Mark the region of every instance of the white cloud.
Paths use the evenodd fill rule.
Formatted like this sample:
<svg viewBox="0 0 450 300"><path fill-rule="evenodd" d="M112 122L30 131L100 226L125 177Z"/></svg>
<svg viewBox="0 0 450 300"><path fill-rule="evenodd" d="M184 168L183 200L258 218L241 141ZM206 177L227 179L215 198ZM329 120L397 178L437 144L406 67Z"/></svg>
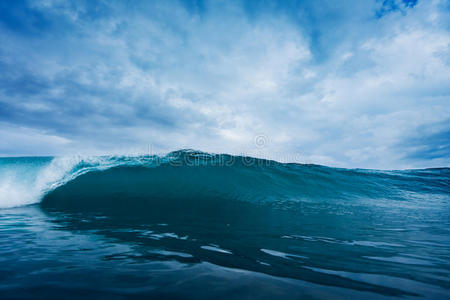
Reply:
<svg viewBox="0 0 450 300"><path fill-rule="evenodd" d="M368 0L353 7L359 13L352 13L352 7L337 7L324 3L320 10L311 7L310 14L331 11L337 16L332 20L317 18L319 23L313 23L303 14L269 11L255 17L248 16L239 3L211 2L203 14L192 14L177 2L147 3L141 7L126 7L120 2L108 3L105 15L89 18L89 3L58 1L47 1L35 7L49 18L62 24L60 28L53 28L39 36L22 36L0 26L0 62L14 72L13 76L0 78L0 105L5 104L14 113L2 114L2 130L13 135L21 135L15 128L24 127L72 141L68 144L47 144L44 148L57 154L73 151L90 151L95 153L146 150L149 143L155 151L169 151L184 147L216 152L243 153L281 160L294 157L296 161L350 167L390 168L440 165L449 163L448 152L438 160L406 157L403 145L413 136L417 129L437 123L447 125L442 130L448 130L450 117L450 83L448 13L442 10L441 1L422 1L415 7L387 13L382 18L376 18L377 5ZM263 135L268 140L262 147L255 145L255 137ZM24 153L19 143L8 148L10 152ZM21 82L35 82L26 95ZM39 132L33 140L47 140ZM425 145L429 148L443 145Z"/></svg>

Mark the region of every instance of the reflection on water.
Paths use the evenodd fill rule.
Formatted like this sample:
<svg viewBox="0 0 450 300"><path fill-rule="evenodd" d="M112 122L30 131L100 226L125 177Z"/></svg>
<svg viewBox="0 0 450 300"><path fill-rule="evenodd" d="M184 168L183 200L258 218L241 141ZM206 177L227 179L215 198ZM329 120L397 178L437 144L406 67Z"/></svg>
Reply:
<svg viewBox="0 0 450 300"><path fill-rule="evenodd" d="M425 296L433 298L447 298L450 286L450 237L443 225L447 215L436 209L423 210L421 219L412 211L386 211L376 206L347 206L343 208L322 209L323 203L303 203L299 210L275 209L271 206L233 201L213 201L214 210L203 205L185 207L180 203L154 203L139 210L106 211L100 210L80 211L44 206L32 206L0 211L0 297L11 297L86 296L113 296L148 295L165 297L200 298L223 297L295 298L306 296L321 298L334 297L391 297ZM335 213L344 210L345 214Z"/></svg>

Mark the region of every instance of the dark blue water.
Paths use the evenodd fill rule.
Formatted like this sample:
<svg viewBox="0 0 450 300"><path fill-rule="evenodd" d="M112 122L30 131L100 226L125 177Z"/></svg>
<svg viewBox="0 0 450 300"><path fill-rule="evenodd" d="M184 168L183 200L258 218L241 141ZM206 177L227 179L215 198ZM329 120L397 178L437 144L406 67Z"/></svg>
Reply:
<svg viewBox="0 0 450 300"><path fill-rule="evenodd" d="M338 169L313 165L283 164L270 161L224 155L212 155L190 151L178 151L165 156L72 158L0 158L0 242L0 298L100 298L113 299L150 297L180 299L241 298L286 299L309 298L422 298L441 299L450 298L450 169L387 171Z"/></svg>

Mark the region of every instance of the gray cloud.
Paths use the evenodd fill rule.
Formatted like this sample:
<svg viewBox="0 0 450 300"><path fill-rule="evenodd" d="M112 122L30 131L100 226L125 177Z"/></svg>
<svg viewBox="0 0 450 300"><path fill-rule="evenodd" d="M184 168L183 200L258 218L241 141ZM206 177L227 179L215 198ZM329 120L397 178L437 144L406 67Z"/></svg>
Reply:
<svg viewBox="0 0 450 300"><path fill-rule="evenodd" d="M388 9L378 2L364 1L345 5L319 1L287 5L274 2L268 6L236 2L205 2L201 5L184 2L138 2L126 5L120 1L93 5L89 2L48 1L40 3L25 3L26 13L34 15L41 27L16 13L0 26L0 67L5 71L0 74L0 130L3 134L0 155L24 154L121 153L144 152L150 144L154 151L168 151L180 148L193 148L215 152L242 153L276 159L350 167L395 168L449 165L449 151L435 151L448 137L448 127L440 127L430 135L417 136L418 129L437 123L449 124L450 69L447 62L450 40L448 10L442 8L446 2L420 2L415 5L406 5L399 2ZM264 147L256 147L254 138L260 135L267 137Z"/></svg>

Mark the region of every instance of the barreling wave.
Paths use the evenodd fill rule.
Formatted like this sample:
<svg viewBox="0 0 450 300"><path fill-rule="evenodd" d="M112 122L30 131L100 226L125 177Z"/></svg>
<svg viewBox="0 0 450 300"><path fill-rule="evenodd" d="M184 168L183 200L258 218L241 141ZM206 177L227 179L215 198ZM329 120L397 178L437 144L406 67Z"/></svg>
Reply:
<svg viewBox="0 0 450 300"><path fill-rule="evenodd" d="M318 199L344 200L359 199L388 199L400 200L421 198L423 194L443 194L448 195L450 174L449 168L399 171L385 171L331 168L317 165L289 164L243 156L235 156L223 154L211 154L189 150L180 150L161 156L119 156L34 158L4 158L0 160L0 207L20 206L39 202L44 198L44 204L61 205L79 206L86 205L112 205L121 199L133 199L136 203L146 199L196 199L219 198L255 202L288 203Z"/></svg>

